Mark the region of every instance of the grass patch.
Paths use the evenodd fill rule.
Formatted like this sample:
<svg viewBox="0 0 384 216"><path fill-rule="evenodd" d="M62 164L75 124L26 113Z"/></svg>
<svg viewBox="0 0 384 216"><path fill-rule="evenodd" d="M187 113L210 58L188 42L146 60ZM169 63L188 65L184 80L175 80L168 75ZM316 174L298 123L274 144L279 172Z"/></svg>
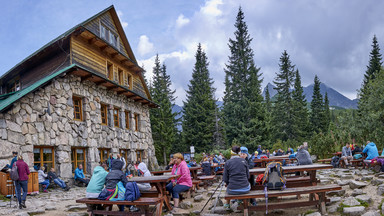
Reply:
<svg viewBox="0 0 384 216"><path fill-rule="evenodd" d="M5 201L5 202L9 201L9 198L5 197L7 196L1 195L0 196L0 200Z"/></svg>
<svg viewBox="0 0 384 216"><path fill-rule="evenodd" d="M369 203L364 201L360 199L357 199L357 201L359 201L361 205L365 207L365 208L369 207Z"/></svg>
<svg viewBox="0 0 384 216"><path fill-rule="evenodd" d="M340 212L338 213L343 214L343 209L346 207L352 207L348 205L343 204L345 203L340 203L339 207L337 208L337 212Z"/></svg>
<svg viewBox="0 0 384 216"><path fill-rule="evenodd" d="M378 208L380 211L381 211L383 203L384 203L384 199L382 199ZM380 214L383 215L383 213Z"/></svg>

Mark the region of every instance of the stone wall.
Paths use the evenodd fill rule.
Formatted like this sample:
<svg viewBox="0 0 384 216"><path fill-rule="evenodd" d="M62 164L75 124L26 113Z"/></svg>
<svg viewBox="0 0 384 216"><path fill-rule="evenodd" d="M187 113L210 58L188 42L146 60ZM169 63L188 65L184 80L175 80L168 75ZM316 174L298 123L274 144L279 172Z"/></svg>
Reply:
<svg viewBox="0 0 384 216"><path fill-rule="evenodd" d="M72 178L71 147L87 147L87 173L91 173L100 160L97 148L109 148L114 155L121 149L131 149L130 157L132 161L136 160L135 150L144 150L144 162L148 164L150 169L156 168L157 164L151 131L148 106L137 103L123 95L118 95L112 91L88 81L83 81L78 77L70 75L55 79L49 84L32 93L28 94L14 104L11 109L0 114L0 140L1 144L0 161L0 168L11 161L13 151L17 151L23 155L25 161L31 167L33 163L33 146L53 146L55 150L55 169L62 178ZM121 124L119 128L114 127L110 124L107 126L101 125L100 103L108 104L113 110L113 106L120 108L120 114ZM74 120L72 95L83 97L83 121ZM131 115L131 130L125 129L125 116L124 109L140 115L139 131L135 131L135 121ZM110 109L109 117L113 113Z"/></svg>

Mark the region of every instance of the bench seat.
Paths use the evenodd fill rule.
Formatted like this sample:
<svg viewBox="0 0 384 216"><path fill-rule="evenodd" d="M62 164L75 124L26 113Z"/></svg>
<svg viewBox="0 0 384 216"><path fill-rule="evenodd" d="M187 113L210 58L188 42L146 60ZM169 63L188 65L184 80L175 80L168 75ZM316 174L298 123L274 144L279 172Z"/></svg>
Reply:
<svg viewBox="0 0 384 216"><path fill-rule="evenodd" d="M76 200L76 203L92 204L111 205L135 205L139 207L144 207L144 213L146 215L153 215L153 212L149 212L148 209L149 205L156 205L156 214L157 216L161 216L162 211L162 207L164 199L163 197L141 197L137 200L133 201L125 201L127 200L121 201L100 200L98 199L84 198ZM92 215L98 214L111 215L142 215L143 213L137 212L137 214L136 213L128 212L113 211L99 210L92 210Z"/></svg>
<svg viewBox="0 0 384 216"><path fill-rule="evenodd" d="M324 159L318 160L319 164L320 162L324 164L327 163L331 163L332 159L330 158L326 159Z"/></svg>
<svg viewBox="0 0 384 216"><path fill-rule="evenodd" d="M313 197L315 197L310 195L309 201L291 202L268 203L268 209L287 208L293 208L298 207L315 205L319 206L320 210L321 210L322 214L326 214L325 203L330 201L326 199L326 192L331 191L337 190L341 190L343 188L338 185L315 185L317 186L312 186L296 188L287 188L284 190L268 190L268 198L272 197L291 196L295 196L303 194L318 194L319 199L314 201ZM267 206L263 205L253 206L248 206L248 200L252 198L265 198L265 194L263 190L258 190L254 191L251 191L247 194L237 195L230 195L226 194L224 198L227 200L235 199L239 199L243 200L243 204L244 214L246 216L248 215L248 210L265 210Z"/></svg>

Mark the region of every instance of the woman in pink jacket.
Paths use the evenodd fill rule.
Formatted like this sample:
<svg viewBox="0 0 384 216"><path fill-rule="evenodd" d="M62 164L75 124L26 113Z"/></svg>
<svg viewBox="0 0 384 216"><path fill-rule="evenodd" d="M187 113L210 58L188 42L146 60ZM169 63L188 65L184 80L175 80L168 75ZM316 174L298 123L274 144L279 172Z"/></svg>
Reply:
<svg viewBox="0 0 384 216"><path fill-rule="evenodd" d="M166 186L166 190L168 190L172 195L174 202L174 208L179 208L178 207L179 203L179 193L189 190L192 186L192 180L190 175L190 171L186 163L182 154L181 153L177 153L173 155L174 161L174 165L172 169L172 175L179 175L180 177L175 180L174 180Z"/></svg>

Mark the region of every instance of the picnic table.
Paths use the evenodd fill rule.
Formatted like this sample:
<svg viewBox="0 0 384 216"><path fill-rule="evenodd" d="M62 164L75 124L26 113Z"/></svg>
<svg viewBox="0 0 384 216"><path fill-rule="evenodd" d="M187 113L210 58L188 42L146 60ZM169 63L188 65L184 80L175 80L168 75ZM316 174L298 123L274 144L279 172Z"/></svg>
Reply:
<svg viewBox="0 0 384 216"><path fill-rule="evenodd" d="M190 172L191 170L192 177L193 179L197 179L197 172L200 168L201 169L203 168L201 166L198 166L194 167L189 167Z"/></svg>
<svg viewBox="0 0 384 216"><path fill-rule="evenodd" d="M154 176L160 175L164 175L162 174L172 172L171 168L170 170L163 170L155 171L151 171L151 174L156 175Z"/></svg>
<svg viewBox="0 0 384 216"><path fill-rule="evenodd" d="M149 183L152 185L150 186L155 186L157 191L157 194L159 198L163 198L167 208L169 209L167 210L172 210L172 206L171 208L169 197L167 196L166 187L167 182L180 176L176 175L163 175L161 176L154 176L138 177L128 178L128 181L133 181L137 183Z"/></svg>
<svg viewBox="0 0 384 216"><path fill-rule="evenodd" d="M259 164L261 168L262 167L266 167L266 164L270 162L279 161L287 160L291 162L297 159L295 158L290 158L287 156L273 156L275 157L266 158L254 159L254 161L255 165Z"/></svg>

